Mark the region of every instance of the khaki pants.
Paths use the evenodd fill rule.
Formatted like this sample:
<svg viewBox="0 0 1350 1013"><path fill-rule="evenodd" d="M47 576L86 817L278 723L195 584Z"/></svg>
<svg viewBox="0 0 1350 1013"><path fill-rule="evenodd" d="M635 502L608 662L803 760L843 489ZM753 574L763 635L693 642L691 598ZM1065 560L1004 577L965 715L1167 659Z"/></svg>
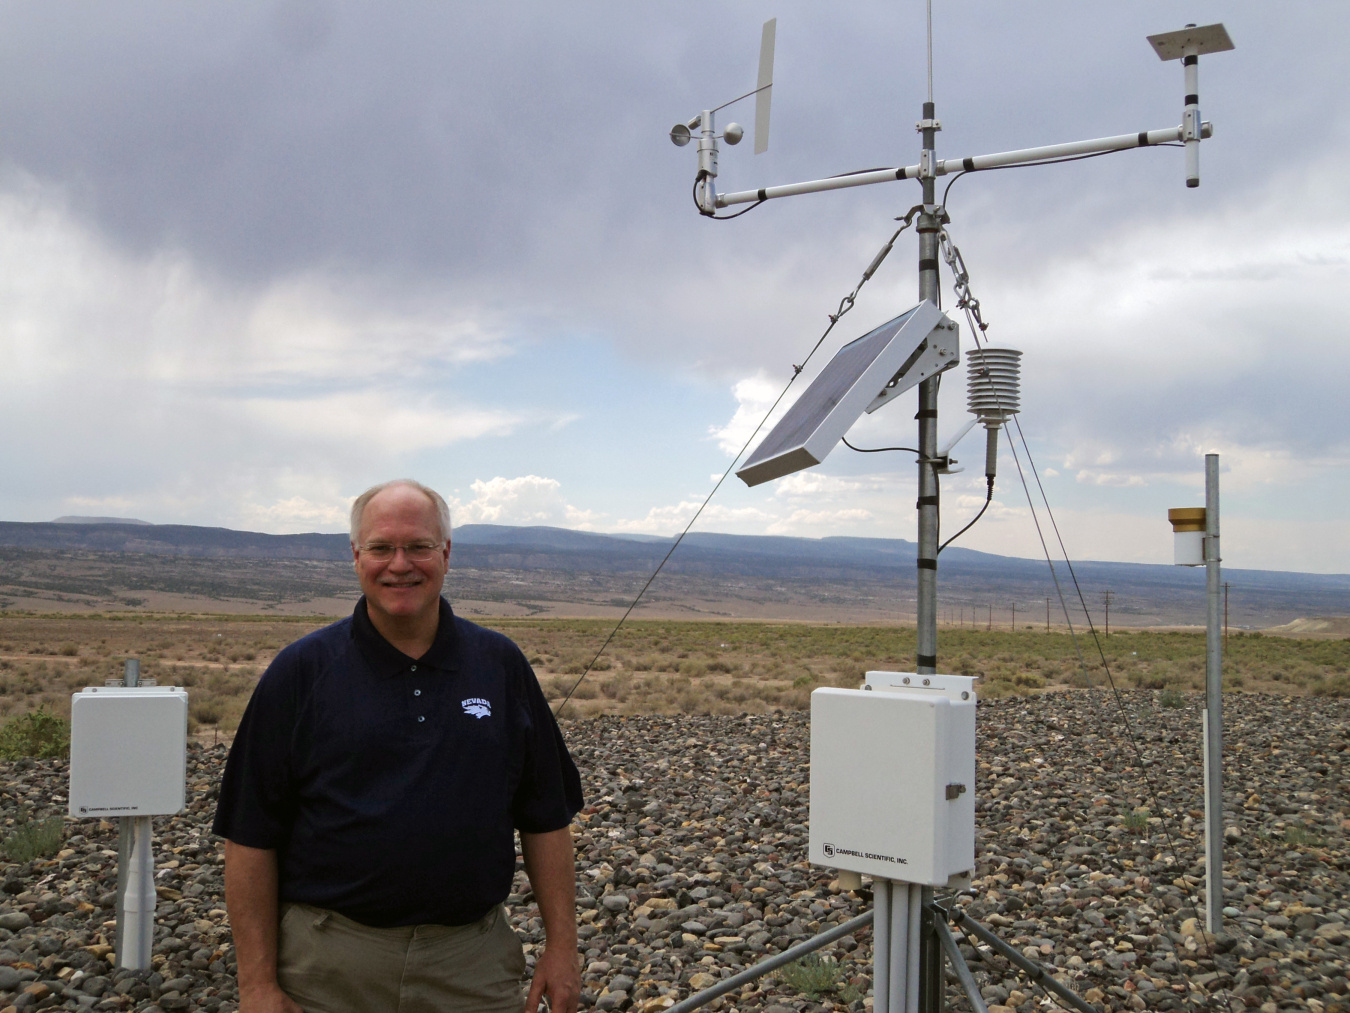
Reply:
<svg viewBox="0 0 1350 1013"><path fill-rule="evenodd" d="M304 904L288 903L282 906L279 940L278 978L281 988L308 1013L518 1013L523 1009L522 979L526 967L521 945L500 905L478 922L463 926L422 925L392 928L368 927L336 913Z"/></svg>

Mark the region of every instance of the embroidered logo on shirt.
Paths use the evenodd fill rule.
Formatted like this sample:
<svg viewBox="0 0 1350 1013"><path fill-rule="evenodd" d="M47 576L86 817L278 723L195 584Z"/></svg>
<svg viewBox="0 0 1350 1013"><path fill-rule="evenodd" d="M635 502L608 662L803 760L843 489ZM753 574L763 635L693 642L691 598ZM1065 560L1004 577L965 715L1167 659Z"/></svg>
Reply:
<svg viewBox="0 0 1350 1013"><path fill-rule="evenodd" d="M488 700L481 698L469 698L462 701L461 705L464 713L471 715L478 719L482 719L491 715L491 705Z"/></svg>

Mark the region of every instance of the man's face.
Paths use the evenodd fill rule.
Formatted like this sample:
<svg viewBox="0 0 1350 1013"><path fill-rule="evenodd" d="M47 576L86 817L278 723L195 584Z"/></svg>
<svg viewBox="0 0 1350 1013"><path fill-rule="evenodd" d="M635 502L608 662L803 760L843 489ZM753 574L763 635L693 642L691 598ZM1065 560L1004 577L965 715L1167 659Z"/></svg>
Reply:
<svg viewBox="0 0 1350 1013"><path fill-rule="evenodd" d="M370 611L391 619L425 618L438 612L440 594L448 566L449 540L441 541L435 507L419 490L405 486L393 486L377 494L367 505L363 513L358 539L353 551L355 568ZM398 551L388 560L375 560L365 548L373 545L406 547L420 544L434 544L439 547L430 560L412 561L405 551Z"/></svg>

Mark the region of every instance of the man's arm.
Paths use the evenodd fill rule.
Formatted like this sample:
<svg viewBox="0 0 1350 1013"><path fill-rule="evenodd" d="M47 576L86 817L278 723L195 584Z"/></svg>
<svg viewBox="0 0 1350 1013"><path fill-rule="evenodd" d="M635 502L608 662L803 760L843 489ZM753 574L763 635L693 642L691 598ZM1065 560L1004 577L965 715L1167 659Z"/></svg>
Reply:
<svg viewBox="0 0 1350 1013"><path fill-rule="evenodd" d="M225 890L227 907L236 950L241 1013L302 1013L301 1007L282 991L277 981L278 923L278 863L276 850L250 848L227 840L225 846Z"/></svg>
<svg viewBox="0 0 1350 1013"><path fill-rule="evenodd" d="M537 902L544 925L546 941L545 949L536 962L533 980L524 1013L535 1013L540 997L547 996L552 1013L577 1013L581 986L577 954L577 936L574 844L569 826L556 831L540 834L520 833L525 869Z"/></svg>

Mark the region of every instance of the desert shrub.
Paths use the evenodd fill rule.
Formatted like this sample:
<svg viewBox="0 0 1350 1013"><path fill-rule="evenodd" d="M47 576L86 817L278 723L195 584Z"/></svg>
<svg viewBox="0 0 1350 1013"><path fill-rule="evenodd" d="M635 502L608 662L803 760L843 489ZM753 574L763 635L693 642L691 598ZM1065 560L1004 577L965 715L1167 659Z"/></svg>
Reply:
<svg viewBox="0 0 1350 1013"><path fill-rule="evenodd" d="M1148 825L1148 821L1150 813L1147 809L1136 809L1121 815L1122 823L1126 829L1137 832L1145 830Z"/></svg>
<svg viewBox="0 0 1350 1013"><path fill-rule="evenodd" d="M1174 689L1168 688L1162 690L1158 698L1159 707L1170 709L1181 708L1184 704L1184 697L1180 692Z"/></svg>
<svg viewBox="0 0 1350 1013"><path fill-rule="evenodd" d="M618 675L606 679L600 685L600 690L606 698L623 702L627 700L631 689L632 680L630 676Z"/></svg>
<svg viewBox="0 0 1350 1013"><path fill-rule="evenodd" d="M0 759L12 760L31 757L40 759L65 757L69 754L70 738L70 727L68 722L43 706L36 710L14 717L0 729Z"/></svg>
<svg viewBox="0 0 1350 1013"><path fill-rule="evenodd" d="M839 993L840 998L849 1003L859 998L850 985L842 985L843 973L839 964L834 958L813 953L789 964L777 973L778 980L785 986L812 1000L819 999L827 993Z"/></svg>
<svg viewBox="0 0 1350 1013"><path fill-rule="evenodd" d="M1350 696L1350 677L1344 674L1340 674L1324 680L1313 686L1312 693L1317 696L1330 697L1345 697Z"/></svg>
<svg viewBox="0 0 1350 1013"><path fill-rule="evenodd" d="M806 673L795 678L792 683L793 687L798 689L810 686L815 682L814 677L811 673Z"/></svg>
<svg viewBox="0 0 1350 1013"><path fill-rule="evenodd" d="M59 652L61 656L70 657L74 657L79 654L79 650L76 644L66 644L61 647Z"/></svg>
<svg viewBox="0 0 1350 1013"><path fill-rule="evenodd" d="M1325 838L1302 826L1288 826L1285 831L1283 837L1285 844L1294 847L1323 847L1327 844Z"/></svg>
<svg viewBox="0 0 1350 1013"><path fill-rule="evenodd" d="M220 702L210 697L193 699L190 709L190 717L199 724L212 725L218 724L224 715L224 711Z"/></svg>
<svg viewBox="0 0 1350 1013"><path fill-rule="evenodd" d="M59 851L64 838L62 818L57 815L42 821L21 820L17 822L14 830L0 844L0 851L7 861L22 863L53 856Z"/></svg>
<svg viewBox="0 0 1350 1013"><path fill-rule="evenodd" d="M736 670L734 665L722 660L714 660L707 663L706 667L708 672L725 673L730 673Z"/></svg>

